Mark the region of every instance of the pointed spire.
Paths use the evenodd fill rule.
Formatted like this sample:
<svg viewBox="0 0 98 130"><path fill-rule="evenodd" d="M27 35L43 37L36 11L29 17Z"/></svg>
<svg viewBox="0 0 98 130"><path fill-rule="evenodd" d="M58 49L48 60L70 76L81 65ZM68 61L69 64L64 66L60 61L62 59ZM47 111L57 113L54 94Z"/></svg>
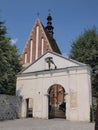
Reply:
<svg viewBox="0 0 98 130"><path fill-rule="evenodd" d="M53 33L55 33L53 31L54 27L52 25L52 17L50 13L50 9L49 12L47 19L47 24L46 29L51 36L53 37Z"/></svg>

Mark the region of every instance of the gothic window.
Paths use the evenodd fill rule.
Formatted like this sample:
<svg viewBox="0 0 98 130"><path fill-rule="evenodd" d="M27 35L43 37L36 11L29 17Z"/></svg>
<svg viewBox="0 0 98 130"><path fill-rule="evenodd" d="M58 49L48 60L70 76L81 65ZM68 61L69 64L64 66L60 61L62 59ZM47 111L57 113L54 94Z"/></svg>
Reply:
<svg viewBox="0 0 98 130"><path fill-rule="evenodd" d="M37 26L36 29L36 60L38 57L38 49L39 37L39 26Z"/></svg>
<svg viewBox="0 0 98 130"><path fill-rule="evenodd" d="M43 55L44 51L44 39L42 38L41 50L41 54Z"/></svg>
<svg viewBox="0 0 98 130"><path fill-rule="evenodd" d="M24 63L26 64L27 62L27 53L25 53Z"/></svg>
<svg viewBox="0 0 98 130"><path fill-rule="evenodd" d="M32 54L33 44L33 40L31 38L30 45L30 63L32 63Z"/></svg>

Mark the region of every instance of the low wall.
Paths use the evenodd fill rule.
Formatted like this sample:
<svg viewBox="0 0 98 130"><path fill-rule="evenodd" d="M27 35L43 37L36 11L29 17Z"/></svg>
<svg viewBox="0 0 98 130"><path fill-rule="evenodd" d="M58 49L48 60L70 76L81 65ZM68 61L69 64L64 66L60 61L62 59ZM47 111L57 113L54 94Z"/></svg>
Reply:
<svg viewBox="0 0 98 130"><path fill-rule="evenodd" d="M0 120L6 120L20 118L21 112L21 106L22 98L21 97L6 95L0 94Z"/></svg>

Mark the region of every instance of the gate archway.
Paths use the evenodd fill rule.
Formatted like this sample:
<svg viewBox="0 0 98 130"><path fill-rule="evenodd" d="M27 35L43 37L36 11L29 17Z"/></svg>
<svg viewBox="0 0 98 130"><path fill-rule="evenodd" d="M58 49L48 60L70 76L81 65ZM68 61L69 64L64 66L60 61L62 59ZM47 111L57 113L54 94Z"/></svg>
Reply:
<svg viewBox="0 0 98 130"><path fill-rule="evenodd" d="M49 118L66 118L66 109L65 94L65 90L61 85L55 84L51 86L49 90Z"/></svg>

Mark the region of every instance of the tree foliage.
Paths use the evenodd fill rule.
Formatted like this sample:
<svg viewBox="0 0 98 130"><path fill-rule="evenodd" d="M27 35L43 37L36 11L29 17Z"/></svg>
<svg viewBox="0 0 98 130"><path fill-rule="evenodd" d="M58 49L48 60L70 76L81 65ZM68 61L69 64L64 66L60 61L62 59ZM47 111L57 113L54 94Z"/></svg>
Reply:
<svg viewBox="0 0 98 130"><path fill-rule="evenodd" d="M19 57L20 57L18 53L19 52L16 46L15 45L11 45L10 40L11 42L10 38L8 38L6 34L7 34L7 30L5 25L3 24L6 24L2 21L0 21L0 94L7 94L14 95L15 93L16 79L16 75L21 69L22 68L20 62Z"/></svg>
<svg viewBox="0 0 98 130"><path fill-rule="evenodd" d="M91 66L92 70L92 80L93 92L93 96L98 96L98 81L95 71L96 73L96 69L98 69L98 33L96 28L94 27L91 29L85 30L72 44L72 48L70 54L70 58L74 59L80 62L82 62L86 64L89 64Z"/></svg>

